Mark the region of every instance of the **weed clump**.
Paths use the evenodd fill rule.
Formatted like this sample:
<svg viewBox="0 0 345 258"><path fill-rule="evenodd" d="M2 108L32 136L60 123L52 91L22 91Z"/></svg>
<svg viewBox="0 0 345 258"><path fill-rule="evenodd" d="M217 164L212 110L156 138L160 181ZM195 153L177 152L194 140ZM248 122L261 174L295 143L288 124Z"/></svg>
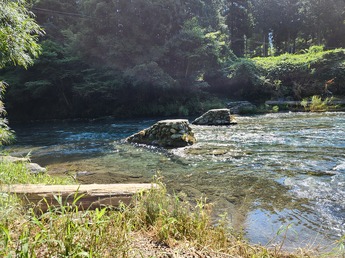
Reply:
<svg viewBox="0 0 345 258"><path fill-rule="evenodd" d="M323 112L328 111L332 102L332 98L327 98L323 100L320 96L314 95L313 97L312 95L310 102L307 97L301 101L301 106L303 106L305 110L305 111L318 112Z"/></svg>

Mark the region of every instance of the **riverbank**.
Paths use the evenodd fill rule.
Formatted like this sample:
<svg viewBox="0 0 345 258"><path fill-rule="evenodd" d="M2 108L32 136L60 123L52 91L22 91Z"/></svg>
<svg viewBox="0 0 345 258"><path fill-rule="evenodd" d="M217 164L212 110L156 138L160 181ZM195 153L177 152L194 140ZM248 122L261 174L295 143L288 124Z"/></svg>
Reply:
<svg viewBox="0 0 345 258"><path fill-rule="evenodd" d="M68 118L70 117L60 118L22 119L18 119L10 117L11 125L42 123L49 123L90 122L94 123L111 121L115 120L119 121L140 120L153 120L153 121L169 119L182 119L191 118L191 121L211 109L229 108L232 115L259 115L280 112L282 113L287 112L345 112L345 97L341 96L337 96L328 98L323 98L317 95L315 95L301 100L267 100L263 102L251 102L242 100L238 101L229 99L221 99L213 98L207 103L199 103L200 105L192 110L194 112L178 113L166 113L146 115L131 115L130 113L126 113L126 117L115 115L106 115L91 117L78 117ZM177 104L175 109L176 110L182 107Z"/></svg>
<svg viewBox="0 0 345 258"><path fill-rule="evenodd" d="M0 195L0 226L1 230L0 239L1 248L0 252L1 256L16 255L22 257L51 257L55 256L76 257L199 257L314 257L311 250L297 250L293 253L283 253L283 242L275 246L268 247L249 244L240 233L233 231L225 217L216 224L211 220L212 205L200 199L194 207L181 196L168 194L164 185L156 177L156 183L160 183L160 188L136 195L133 206L122 206L117 210L112 210L106 207L102 209L80 211L72 204L65 203L54 207L50 207L47 213L32 213L34 206L29 209L23 208L15 197L4 194ZM21 182L24 177L27 182L56 184L61 182L72 183L69 179L52 177L48 175L29 175L23 164L16 164L1 162L1 186Z"/></svg>
<svg viewBox="0 0 345 258"><path fill-rule="evenodd" d="M303 99L302 101L289 101L279 100L273 101L275 100L267 101L265 102L265 106L269 108L266 109L276 112L280 110L284 111L303 112L341 112L345 110L345 100L337 98L329 97L331 98L322 98L319 96L315 95L311 97Z"/></svg>

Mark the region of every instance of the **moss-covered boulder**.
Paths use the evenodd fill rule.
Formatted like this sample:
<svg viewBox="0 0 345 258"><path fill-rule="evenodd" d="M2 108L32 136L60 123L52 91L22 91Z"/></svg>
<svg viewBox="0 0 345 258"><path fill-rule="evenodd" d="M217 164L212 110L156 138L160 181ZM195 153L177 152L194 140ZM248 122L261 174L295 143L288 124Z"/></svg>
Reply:
<svg viewBox="0 0 345 258"><path fill-rule="evenodd" d="M213 109L208 111L204 114L193 121L192 124L199 125L227 125L236 124L236 121L232 118L230 113L230 109Z"/></svg>
<svg viewBox="0 0 345 258"><path fill-rule="evenodd" d="M152 126L137 133L125 139L129 142L135 143L152 145L171 148L182 147L194 144L196 141L194 134L190 126L188 120L180 119L176 119L172 120L163 120L158 122Z"/></svg>

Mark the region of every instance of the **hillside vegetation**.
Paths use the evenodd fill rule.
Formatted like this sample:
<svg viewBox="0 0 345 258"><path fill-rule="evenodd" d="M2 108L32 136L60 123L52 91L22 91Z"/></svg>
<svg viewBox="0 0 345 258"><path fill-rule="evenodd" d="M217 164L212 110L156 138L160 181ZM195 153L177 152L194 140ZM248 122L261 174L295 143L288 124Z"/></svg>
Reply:
<svg viewBox="0 0 345 258"><path fill-rule="evenodd" d="M7 82L11 85L6 96L8 110L11 117L15 119L37 119L95 117L109 115L119 117L148 116L180 116L197 115L212 108L221 108L225 106L227 100L248 100L260 105L267 100L299 100L316 95L326 98L332 96L342 98L345 94L345 49L328 50L324 51L321 47L314 46L300 54L284 54L279 56L248 58L240 58L234 57L225 64L223 68L213 74L208 74L206 80L195 81L190 87L182 86L175 80L160 69L157 63L151 63L139 66L129 72L115 71L109 68L91 68L79 60L74 59L62 60L57 58L64 50L51 41L45 41L43 45L43 54L34 66L25 71L10 70L6 72ZM26 75L35 76L39 75L41 79L34 81L27 81ZM57 70L62 78L54 78ZM50 67L55 61L54 70ZM84 66L85 70L79 70Z"/></svg>
<svg viewBox="0 0 345 258"><path fill-rule="evenodd" d="M315 95L323 96L324 98L334 96L345 96L345 53L344 49L339 49L324 51L322 46L314 46L305 51L301 54L285 54L277 56L262 58L256 58L252 59L260 71L263 84L271 88L271 98L278 98L296 100Z"/></svg>
<svg viewBox="0 0 345 258"><path fill-rule="evenodd" d="M8 84L5 101L10 120L17 120L111 116L122 117L145 116L184 116L200 114L210 108L223 107L227 99L249 100L258 104L273 98L299 99L316 94L322 95L329 90L335 95L344 95L343 76L343 49L345 45L344 0L321 0L316 2L311 0L247 0L243 1L207 0L132 0L102 0L76 1L36 0L27 5L45 32L40 34L41 55L29 69L7 67L0 70L0 78ZM329 81L326 92L324 84Z"/></svg>

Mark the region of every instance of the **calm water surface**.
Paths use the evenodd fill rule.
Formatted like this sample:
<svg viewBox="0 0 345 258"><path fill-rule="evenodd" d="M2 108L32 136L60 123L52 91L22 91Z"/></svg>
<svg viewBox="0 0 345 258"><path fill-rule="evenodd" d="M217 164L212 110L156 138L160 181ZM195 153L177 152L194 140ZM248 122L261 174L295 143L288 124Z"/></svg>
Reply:
<svg viewBox="0 0 345 258"><path fill-rule="evenodd" d="M345 113L286 113L244 117L237 117L238 125L230 127L197 126L193 127L198 143L190 147L168 150L145 146L136 146L123 142L124 138L152 124L158 120L106 120L90 122L54 122L14 126L17 136L18 143L9 149L12 155L23 156L30 152L33 161L48 167L50 173L76 175L80 182L88 183L151 182L154 175L159 171L170 191L183 192L193 201L206 195L208 201L213 203L217 215L225 214L237 229L242 228L251 242L264 244L281 240L283 233L273 239L280 228L290 228L287 232L286 248L291 248L309 245L329 245L345 233Z"/></svg>

